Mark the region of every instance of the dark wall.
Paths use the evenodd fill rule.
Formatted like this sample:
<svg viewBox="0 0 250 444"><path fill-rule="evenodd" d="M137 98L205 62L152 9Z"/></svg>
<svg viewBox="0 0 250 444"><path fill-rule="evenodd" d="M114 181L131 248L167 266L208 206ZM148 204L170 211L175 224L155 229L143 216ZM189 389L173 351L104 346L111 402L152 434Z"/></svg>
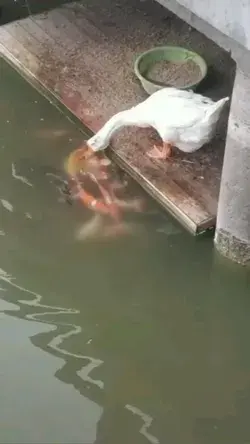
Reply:
<svg viewBox="0 0 250 444"><path fill-rule="evenodd" d="M31 14L36 14L40 12L44 12L48 10L59 6L63 4L72 1L70 0L10 0L0 0L0 25L1 25L26 17Z"/></svg>

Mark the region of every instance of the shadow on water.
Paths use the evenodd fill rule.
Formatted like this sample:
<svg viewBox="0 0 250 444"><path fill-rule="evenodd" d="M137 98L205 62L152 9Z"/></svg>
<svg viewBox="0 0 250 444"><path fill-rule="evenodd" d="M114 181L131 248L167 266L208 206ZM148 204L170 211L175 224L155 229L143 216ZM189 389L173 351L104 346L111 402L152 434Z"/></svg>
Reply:
<svg viewBox="0 0 250 444"><path fill-rule="evenodd" d="M1 427L0 442L77 442L110 444L119 442L188 444L243 443L250 442L248 419L250 382L249 323L249 274L247 270L215 261L211 238L194 239L161 215L149 200L150 213L139 216L139 225L143 228L136 235L106 243L77 243L73 235L77 225L90 214L61 202L56 182L48 180L47 173L60 175L64 157L83 137L72 124L2 61L1 63L0 143L1 203L0 241L1 295L7 307L3 305L2 361L5 366L4 383L17 388L6 392L6 403L10 398L10 411L4 412L11 425ZM24 366L23 359L35 350L40 351L36 358L31 358L25 368L30 380L19 410L23 372L12 368ZM67 394L66 402L61 387L56 398L53 394L58 380L83 399L93 402L84 406ZM26 333L32 344L24 342L20 350L9 347L28 326L34 325L32 332ZM31 406L36 415L31 419L24 416L22 434L14 429L19 418ZM57 367L52 371L47 362L49 355ZM12 329L11 319L18 319L21 324ZM52 431L51 419L61 425ZM30 433L34 425L36 436ZM8 381L13 373L16 379Z"/></svg>

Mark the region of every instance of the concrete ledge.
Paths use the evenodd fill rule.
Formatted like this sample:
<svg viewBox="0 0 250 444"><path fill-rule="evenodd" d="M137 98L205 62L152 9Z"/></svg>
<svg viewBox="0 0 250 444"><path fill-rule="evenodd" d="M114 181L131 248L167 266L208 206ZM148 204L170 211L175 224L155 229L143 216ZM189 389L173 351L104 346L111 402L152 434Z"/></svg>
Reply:
<svg viewBox="0 0 250 444"><path fill-rule="evenodd" d="M250 246L248 243L241 240L232 235L225 230L221 229L216 231L214 242L217 249L222 255L235 262L246 266L250 266Z"/></svg>
<svg viewBox="0 0 250 444"><path fill-rule="evenodd" d="M178 0L155 0L164 7L173 12L177 16L183 20L220 46L222 48L231 54L232 58L243 67L245 67L245 71L250 69L250 63L249 50L237 41L229 36L224 34L221 30L215 27L194 13L189 9L178 2Z"/></svg>
<svg viewBox="0 0 250 444"><path fill-rule="evenodd" d="M180 4L177 0L155 0L160 4L171 11L191 26L192 26L212 40L216 43L221 47L227 51L230 51L234 45L239 45L227 36L204 20L196 15L190 10L184 6Z"/></svg>

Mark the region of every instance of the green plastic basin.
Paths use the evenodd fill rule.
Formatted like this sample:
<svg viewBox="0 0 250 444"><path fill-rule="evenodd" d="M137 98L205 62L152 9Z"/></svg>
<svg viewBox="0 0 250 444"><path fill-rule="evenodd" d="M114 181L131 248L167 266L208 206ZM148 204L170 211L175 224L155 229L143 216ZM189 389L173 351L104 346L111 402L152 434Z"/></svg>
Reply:
<svg viewBox="0 0 250 444"><path fill-rule="evenodd" d="M140 81L145 91L150 95L155 92L169 85L156 82L148 79L147 74L154 64L160 61L166 60L172 62L184 62L188 60L191 60L198 65L201 71L201 76L197 82L185 85L183 88L177 87L180 89L190 89L194 90L202 80L206 77L207 73L207 65L204 59L198 54L194 52L181 47L173 46L164 46L160 47L156 47L145 52L140 55L136 60L134 66L134 71L137 77Z"/></svg>

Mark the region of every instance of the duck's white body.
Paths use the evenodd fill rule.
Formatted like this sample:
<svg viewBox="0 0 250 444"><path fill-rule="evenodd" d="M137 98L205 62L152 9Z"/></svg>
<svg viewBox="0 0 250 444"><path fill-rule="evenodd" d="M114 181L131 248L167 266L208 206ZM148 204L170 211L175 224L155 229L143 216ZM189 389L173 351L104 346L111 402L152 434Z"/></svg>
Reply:
<svg viewBox="0 0 250 444"><path fill-rule="evenodd" d="M152 127L157 131L164 142L174 146L187 153L193 152L199 149L213 137L216 124L220 116L223 106L229 99L228 97L215 102L208 98L190 91L186 91L173 88L165 88L153 94L144 101L136 106L128 110L120 112L113 116L87 143L95 151L105 149L108 145L114 133L121 128L125 126Z"/></svg>

